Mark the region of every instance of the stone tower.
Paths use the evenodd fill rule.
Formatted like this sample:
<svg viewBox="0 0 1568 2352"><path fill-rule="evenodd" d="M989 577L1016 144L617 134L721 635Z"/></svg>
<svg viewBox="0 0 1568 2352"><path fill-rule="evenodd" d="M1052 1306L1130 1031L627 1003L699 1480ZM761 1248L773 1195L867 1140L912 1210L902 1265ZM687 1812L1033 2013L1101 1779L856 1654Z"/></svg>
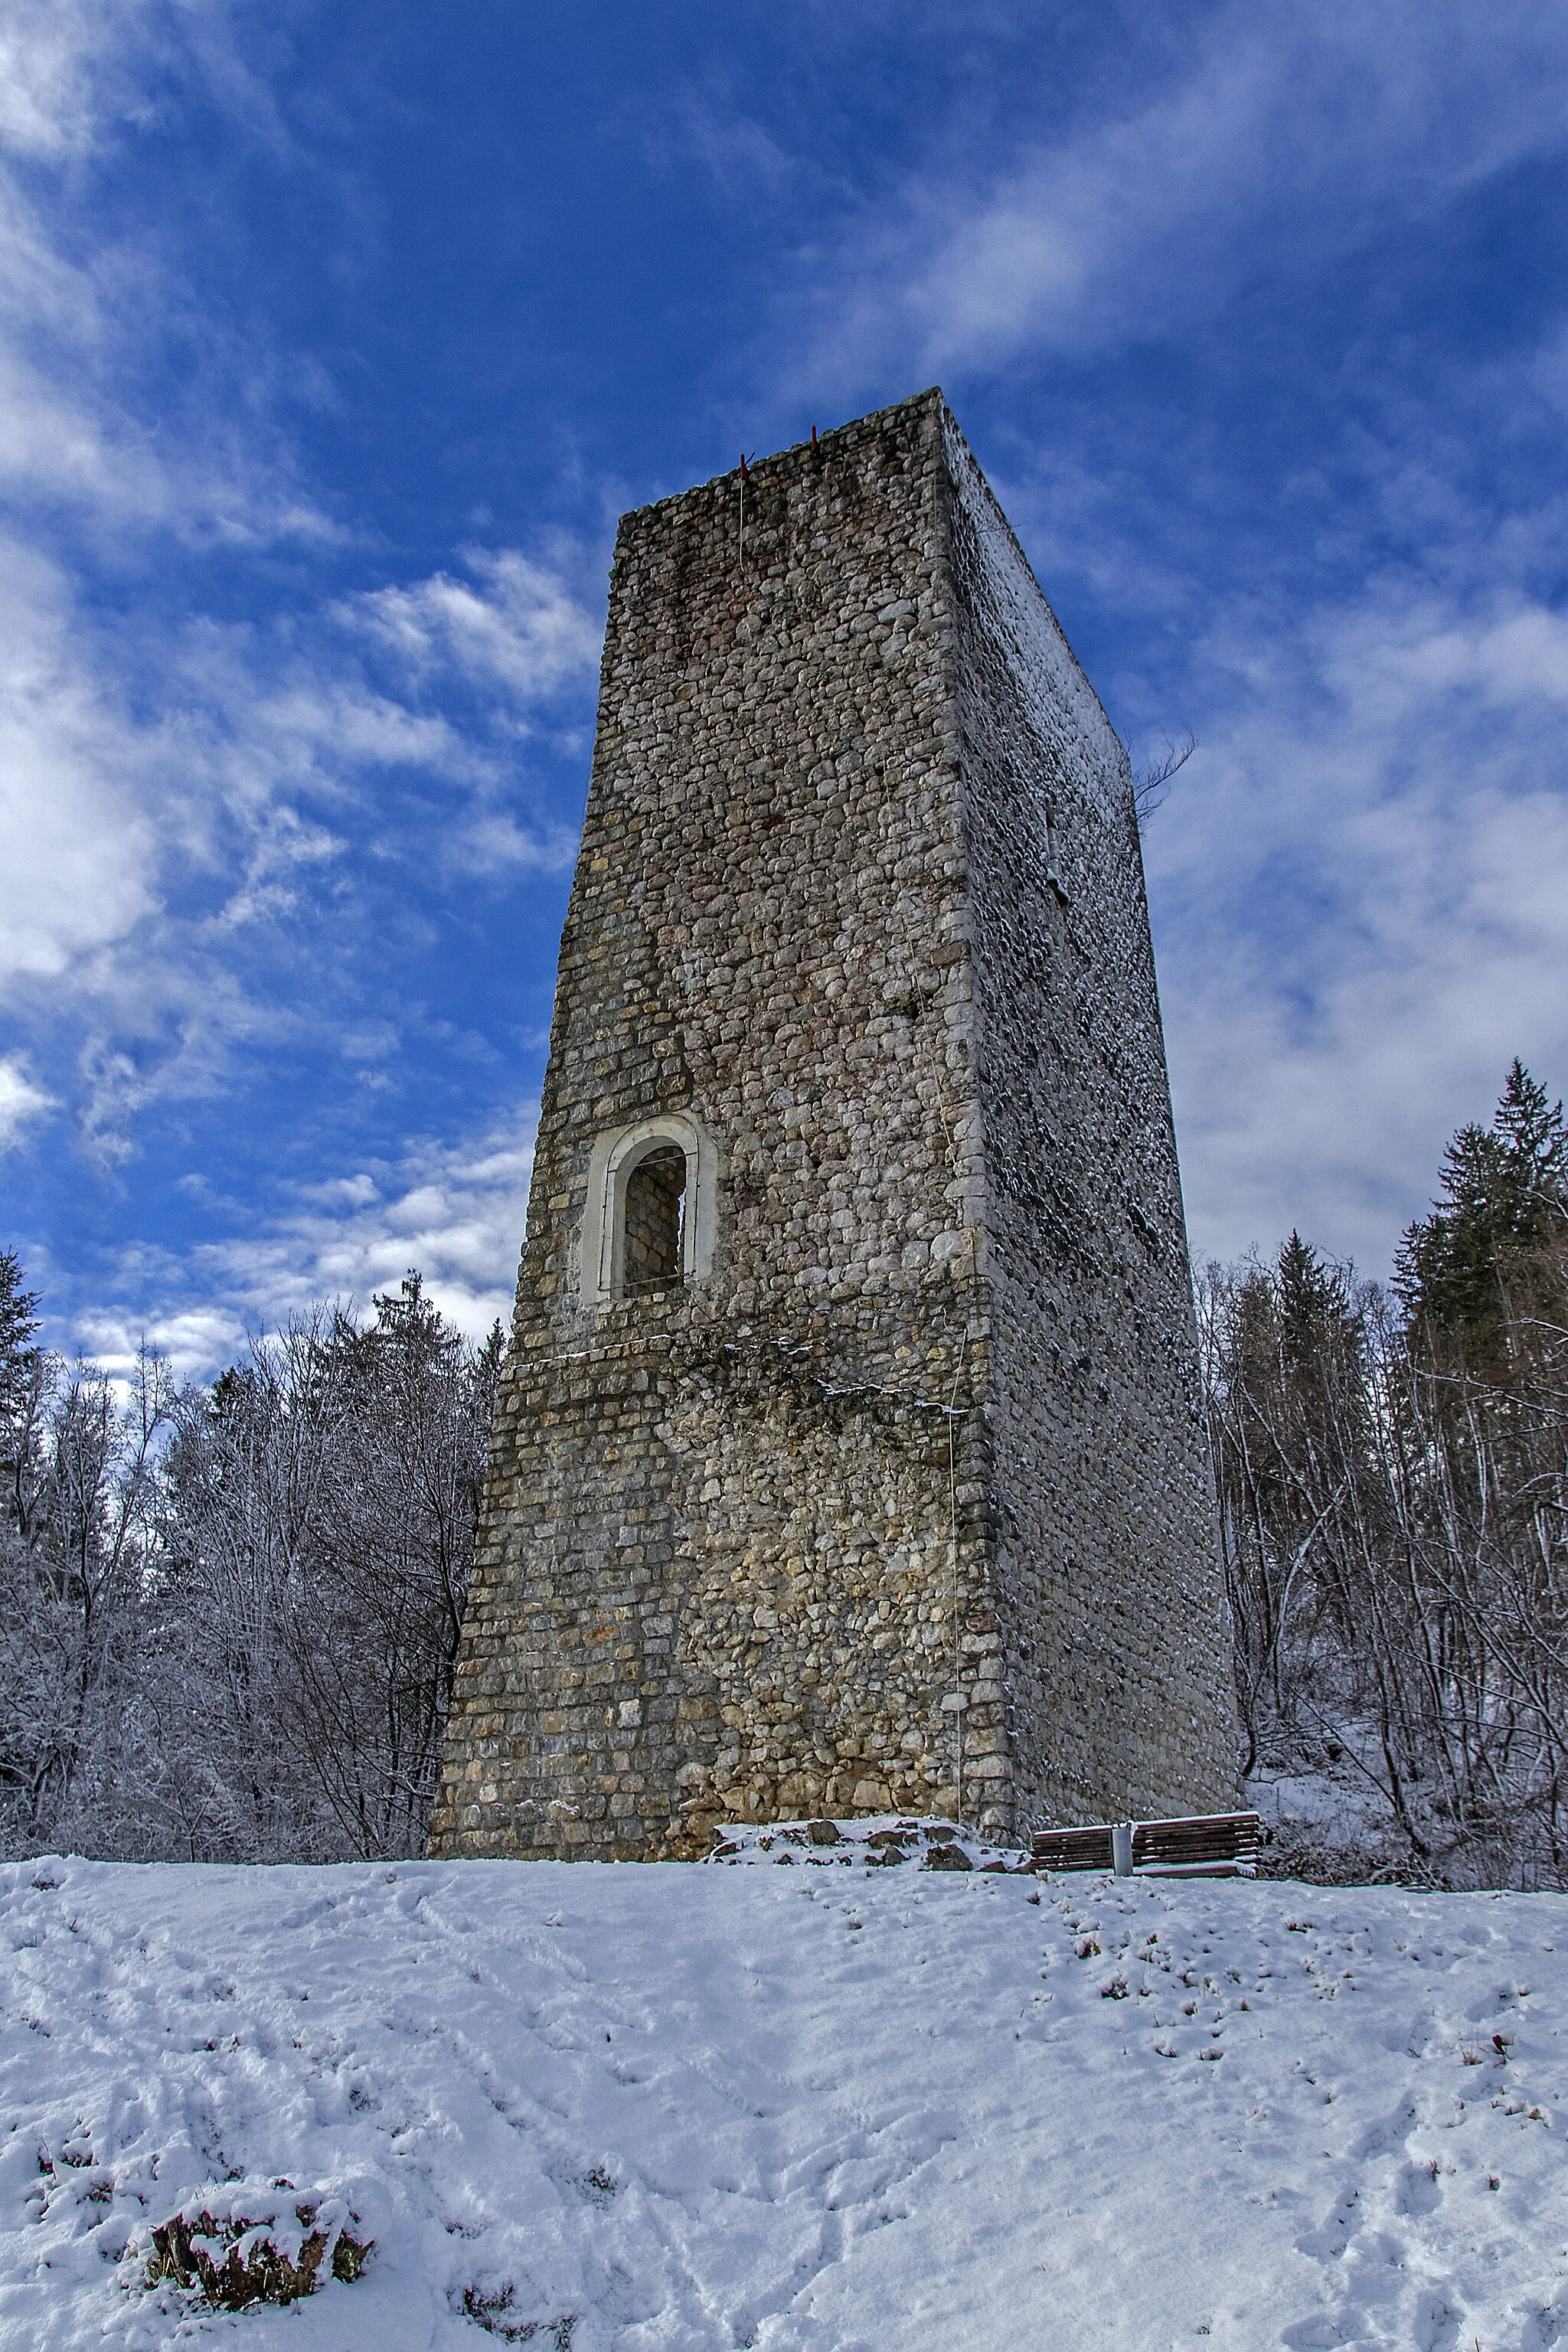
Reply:
<svg viewBox="0 0 1568 2352"><path fill-rule="evenodd" d="M434 1854L659 1857L704 1852L715 1821L885 1811L955 1814L1015 1835L1035 1823L1222 1808L1236 1800L1229 1673L1175 1151L1128 761L939 393L933 391L622 520L614 565L591 789L563 948L528 1224L431 1846Z"/></svg>

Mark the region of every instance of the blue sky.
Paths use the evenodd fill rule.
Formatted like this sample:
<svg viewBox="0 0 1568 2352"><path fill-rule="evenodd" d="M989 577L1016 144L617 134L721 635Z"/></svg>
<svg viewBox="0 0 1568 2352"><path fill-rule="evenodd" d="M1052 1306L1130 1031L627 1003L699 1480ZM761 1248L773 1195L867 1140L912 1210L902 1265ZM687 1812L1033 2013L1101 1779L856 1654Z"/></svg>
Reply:
<svg viewBox="0 0 1568 2352"><path fill-rule="evenodd" d="M1201 746L1148 831L1148 866L1191 1227L1200 1255L1272 1245L1291 1224L1375 1271L1431 1190L1447 1134L1489 1107L1516 1051L1556 1092L1568 1084L1568 12L1538 5L418 5L409 0L0 0L0 782L6 847L0 900L0 1224L49 1297L52 1337L121 1363L143 1328L195 1373L311 1296L369 1293L416 1262L469 1328L505 1309L516 1261L560 924L586 775L605 571L617 512L940 380L1136 761L1191 730Z"/></svg>

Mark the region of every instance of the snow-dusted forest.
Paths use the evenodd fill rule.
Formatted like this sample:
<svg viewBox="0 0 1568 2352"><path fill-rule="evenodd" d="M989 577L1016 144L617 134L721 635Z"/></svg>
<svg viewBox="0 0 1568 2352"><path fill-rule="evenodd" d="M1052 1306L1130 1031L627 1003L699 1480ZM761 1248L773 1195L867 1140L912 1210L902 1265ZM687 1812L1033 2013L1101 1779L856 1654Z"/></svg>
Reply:
<svg viewBox="0 0 1568 2352"><path fill-rule="evenodd" d="M35 1347L36 1307L15 1261L0 1261L0 1404L6 1459L0 1639L0 1833L9 1853L65 1849L129 1860L318 1860L421 1851L463 1605L500 1334L476 1350L444 1321L413 1275L365 1320L325 1307L260 1339L210 1388L176 1387L158 1357L142 1353L126 1410L101 1371Z"/></svg>
<svg viewBox="0 0 1568 2352"><path fill-rule="evenodd" d="M1491 1125L1462 1128L1447 1149L1436 1205L1402 1238L1391 1288L1358 1282L1293 1234L1272 1263L1207 1268L1197 1285L1209 1419L1233 1628L1244 1770L1260 1804L1278 1818L1272 1868L1346 1881L1379 1874L1436 1885L1563 1885L1568 1859L1568 1147L1562 1108L1515 1062Z"/></svg>
<svg viewBox="0 0 1568 2352"><path fill-rule="evenodd" d="M365 1319L326 1306L260 1340L210 1388L177 1388L156 1355L144 1354L125 1410L102 1372L39 1349L24 1268L0 1259L0 1440L5 1451L0 1646L0 1837L10 1854L68 1849L102 1858L310 1862L420 1853L458 1639L501 1332L476 1350L445 1322L413 1274ZM1307 1876L1465 1885L1568 1885L1568 1150L1562 1109L1516 1063L1491 1125L1460 1129L1447 1151L1436 1207L1401 1242L1392 1287L1363 1284L1293 1234L1273 1259L1204 1270L1197 1298L1236 1655L1243 1771L1274 1828L1269 1867Z"/></svg>

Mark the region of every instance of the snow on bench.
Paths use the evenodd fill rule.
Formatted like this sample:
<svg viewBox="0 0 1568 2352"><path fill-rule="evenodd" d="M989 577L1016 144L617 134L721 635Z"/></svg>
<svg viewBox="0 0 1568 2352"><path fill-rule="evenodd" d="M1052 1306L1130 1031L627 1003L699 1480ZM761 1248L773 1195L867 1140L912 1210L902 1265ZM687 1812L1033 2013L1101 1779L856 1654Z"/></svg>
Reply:
<svg viewBox="0 0 1568 2352"><path fill-rule="evenodd" d="M1031 1842L1031 1864L1036 1872L1055 1873L1114 1869L1121 1874L1174 1876L1256 1875L1261 1823L1256 1811L1208 1816L1116 1824L1103 1824L1036 1832Z"/></svg>

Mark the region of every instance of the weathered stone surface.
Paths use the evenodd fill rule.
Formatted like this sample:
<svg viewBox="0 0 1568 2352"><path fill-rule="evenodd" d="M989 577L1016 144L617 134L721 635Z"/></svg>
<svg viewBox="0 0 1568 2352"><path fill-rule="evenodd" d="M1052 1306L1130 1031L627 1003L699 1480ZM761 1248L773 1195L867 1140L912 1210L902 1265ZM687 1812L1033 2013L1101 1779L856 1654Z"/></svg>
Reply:
<svg viewBox="0 0 1568 2352"><path fill-rule="evenodd" d="M958 1812L987 1828L1221 1807L1235 1794L1229 1685L1177 1172L1128 762L938 394L931 393L752 467L731 476L623 519L613 575L593 781L563 951L529 1219L432 1852L635 1857L701 1852L717 1819ZM662 1126L687 1157L681 1271L671 1275L670 1160L626 1179ZM621 1185L632 1262L606 1298L616 1223Z"/></svg>

